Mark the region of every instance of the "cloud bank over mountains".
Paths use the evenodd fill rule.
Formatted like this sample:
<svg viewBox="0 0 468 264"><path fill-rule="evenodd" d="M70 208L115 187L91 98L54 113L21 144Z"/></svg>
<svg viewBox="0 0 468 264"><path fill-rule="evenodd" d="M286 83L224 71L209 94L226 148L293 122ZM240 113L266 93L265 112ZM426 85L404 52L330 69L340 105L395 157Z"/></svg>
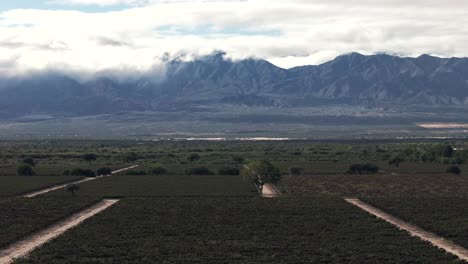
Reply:
<svg viewBox="0 0 468 264"><path fill-rule="evenodd" d="M228 58L238 60L250 57L265 59L281 67L288 68L299 65L318 64L342 54L354 51L369 54L382 52L415 57L425 53L445 57L464 57L468 55L468 28L463 26L468 24L468 2L451 0L446 1L420 0L412 1L392 0L372 1L368 0L348 1L303 0L273 1L260 0L238 1L201 1L107 0L44 0L48 8L36 9L10 9L0 12L0 75L14 75L47 70L76 72L86 75L102 72L134 73L141 72L160 72L164 66L165 61L180 57L185 61L221 50L225 51ZM83 12L82 5L123 6L118 10L103 12ZM59 10L58 4L76 6L76 10Z"/></svg>

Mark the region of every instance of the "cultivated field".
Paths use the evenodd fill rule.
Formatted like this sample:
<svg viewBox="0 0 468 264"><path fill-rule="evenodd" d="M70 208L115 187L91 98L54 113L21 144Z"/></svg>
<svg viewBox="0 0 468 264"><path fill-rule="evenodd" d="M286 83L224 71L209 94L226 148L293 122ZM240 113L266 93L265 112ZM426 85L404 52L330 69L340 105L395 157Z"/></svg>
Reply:
<svg viewBox="0 0 468 264"><path fill-rule="evenodd" d="M291 141L287 142L111 141L32 141L28 142L0 142L0 252L16 242L36 238L48 230L69 226L68 218L90 217L36 250L16 263L292 263L465 263L452 255L412 236L346 202L343 198L359 198L399 218L467 248L468 224L468 144L462 141L448 142L349 141L335 142ZM276 185L282 194L277 198L261 198L244 164L267 159L278 169L279 181ZM34 198L21 198L20 194L83 178L91 180L42 194ZM100 168L113 170L140 165L106 177L68 176L73 173L95 173ZM92 208L104 199L119 199L118 203L94 215ZM380 169L369 174L353 174L352 168L369 164ZM34 176L17 176L28 163Z"/></svg>

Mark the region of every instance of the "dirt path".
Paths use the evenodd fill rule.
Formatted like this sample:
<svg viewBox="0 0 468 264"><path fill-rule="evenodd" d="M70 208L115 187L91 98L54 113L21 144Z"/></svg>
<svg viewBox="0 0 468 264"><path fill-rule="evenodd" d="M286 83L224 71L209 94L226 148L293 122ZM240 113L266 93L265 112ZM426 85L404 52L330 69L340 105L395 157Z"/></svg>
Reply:
<svg viewBox="0 0 468 264"><path fill-rule="evenodd" d="M77 181L71 182L64 184L57 185L40 190L29 193L23 195L23 197L28 198L36 197L37 196L57 190L62 189L71 184L78 184L98 179L99 178L110 176L111 175L103 175L89 178L85 178ZM138 167L140 165L135 165L129 167L120 169L115 171L112 171L111 174L112 175L128 170Z"/></svg>
<svg viewBox="0 0 468 264"><path fill-rule="evenodd" d="M348 202L362 209L375 216L388 222L402 230L409 232L413 236L417 237L425 241L429 242L433 245L446 251L454 255L463 260L468 262L468 250L450 241L438 236L437 235L426 231L414 225L407 223L402 220L384 212L383 211L364 202L358 199L344 199Z"/></svg>
<svg viewBox="0 0 468 264"><path fill-rule="evenodd" d="M102 200L101 202L82 211L73 215L70 217L44 230L40 231L13 244L7 248L0 251L0 263L12 263L16 258L23 257L52 239L57 237L86 220L108 208L118 202L120 200Z"/></svg>
<svg viewBox="0 0 468 264"><path fill-rule="evenodd" d="M263 185L262 193L261 196L265 198L273 198L281 196L281 192L279 191L275 185L268 183L267 183Z"/></svg>

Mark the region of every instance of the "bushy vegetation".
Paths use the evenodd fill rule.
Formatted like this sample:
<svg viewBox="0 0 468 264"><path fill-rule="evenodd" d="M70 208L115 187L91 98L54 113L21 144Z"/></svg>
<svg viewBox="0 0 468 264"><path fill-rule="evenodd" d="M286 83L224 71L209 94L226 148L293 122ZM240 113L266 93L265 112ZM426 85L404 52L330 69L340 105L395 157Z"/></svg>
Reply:
<svg viewBox="0 0 468 264"><path fill-rule="evenodd" d="M159 167L155 167L151 169L151 174L156 175L163 175L168 173L168 171L165 167L161 166L157 166Z"/></svg>
<svg viewBox="0 0 468 264"><path fill-rule="evenodd" d="M185 172L186 175L214 175L214 171L213 173L209 168L202 166L203 167L198 167L187 169Z"/></svg>
<svg viewBox="0 0 468 264"><path fill-rule="evenodd" d="M127 175L131 175L140 176L147 175L146 171L142 170L128 170L130 171L126 171L125 174Z"/></svg>
<svg viewBox="0 0 468 264"><path fill-rule="evenodd" d="M112 169L108 167L101 167L103 168L99 168L96 173L98 176L107 175L111 175L112 173Z"/></svg>
<svg viewBox="0 0 468 264"><path fill-rule="evenodd" d="M455 258L393 227L382 221L378 221L338 198L320 197L308 199L217 198L190 198L126 199L55 240L32 252L31 256L17 263L59 263L72 259L74 263L88 263L92 260L103 260L107 263L190 263L198 262L206 264L223 263L346 263L352 264L373 263L400 263L402 259L407 263L444 264L463 263Z"/></svg>
<svg viewBox="0 0 468 264"><path fill-rule="evenodd" d="M238 168L230 167L223 167L218 170L218 174L221 175L238 175L240 174L240 170Z"/></svg>
<svg viewBox="0 0 468 264"><path fill-rule="evenodd" d="M456 166L451 166L447 168L446 172L448 173L457 174L461 174L461 172L462 172L460 168Z"/></svg>
<svg viewBox="0 0 468 264"><path fill-rule="evenodd" d="M27 164L19 164L17 168L17 174L21 176L30 176L35 175L35 173L32 167L33 166L31 166Z"/></svg>
<svg viewBox="0 0 468 264"><path fill-rule="evenodd" d="M348 169L347 173L352 174L374 174L379 172L379 167L373 164L368 163L366 164L354 164L350 165L349 169Z"/></svg>
<svg viewBox="0 0 468 264"><path fill-rule="evenodd" d="M69 174L68 175L66 170L64 174L65 175L79 176L92 177L96 177L96 176L95 172L90 169L86 169L76 168L69 172Z"/></svg>

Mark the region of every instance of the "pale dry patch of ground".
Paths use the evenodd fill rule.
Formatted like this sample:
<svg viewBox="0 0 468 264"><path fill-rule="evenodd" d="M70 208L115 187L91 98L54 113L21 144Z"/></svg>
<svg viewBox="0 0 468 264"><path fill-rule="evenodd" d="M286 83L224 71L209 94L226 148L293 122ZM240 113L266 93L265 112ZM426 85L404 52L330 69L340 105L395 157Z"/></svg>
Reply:
<svg viewBox="0 0 468 264"><path fill-rule="evenodd" d="M418 123L415 125L428 129L468 129L468 124L464 123Z"/></svg>

